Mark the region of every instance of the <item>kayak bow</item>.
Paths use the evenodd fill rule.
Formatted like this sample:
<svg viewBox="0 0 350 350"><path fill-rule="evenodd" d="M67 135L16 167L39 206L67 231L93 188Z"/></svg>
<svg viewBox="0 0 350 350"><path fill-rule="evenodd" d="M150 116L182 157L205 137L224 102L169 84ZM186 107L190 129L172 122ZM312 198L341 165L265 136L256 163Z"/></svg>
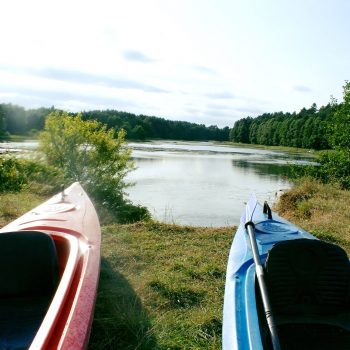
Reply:
<svg viewBox="0 0 350 350"><path fill-rule="evenodd" d="M0 288L0 349L28 349L32 350L45 349L85 349L88 343L92 321L98 283L100 263L100 245L101 233L97 215L91 202L79 183L75 183L67 189L24 215L0 230L0 270L4 282Z"/></svg>

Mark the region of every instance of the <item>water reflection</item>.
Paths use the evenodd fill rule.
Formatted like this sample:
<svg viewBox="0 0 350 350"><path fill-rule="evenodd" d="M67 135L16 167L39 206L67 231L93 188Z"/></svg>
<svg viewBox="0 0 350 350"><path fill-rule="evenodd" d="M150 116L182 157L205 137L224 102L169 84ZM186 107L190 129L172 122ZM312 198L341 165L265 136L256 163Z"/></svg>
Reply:
<svg viewBox="0 0 350 350"><path fill-rule="evenodd" d="M262 176L266 175L270 176L275 175L275 176L285 178L291 175L291 169L290 164L279 164L267 162L251 162L239 160L232 160L232 164L233 168L239 168L248 169L254 172L258 175L262 175Z"/></svg>
<svg viewBox="0 0 350 350"><path fill-rule="evenodd" d="M128 188L129 198L135 203L147 206L155 218L161 221L181 224L203 226L220 226L235 225L239 223L239 219L250 193L254 192L260 201L268 200L272 204L277 190L290 187L290 183L285 179L289 171L288 167L290 163L308 164L312 158L296 154L256 149L219 145L207 142L159 142L135 143L128 144L133 150L132 156L138 168L129 174L127 180L135 183L135 187ZM20 143L0 143L0 150L13 150L34 149L38 146L37 140Z"/></svg>
<svg viewBox="0 0 350 350"><path fill-rule="evenodd" d="M288 173L288 164L306 160L302 158L298 159L283 152L238 148L207 143L188 143L156 142L131 144L133 151L133 156L138 167L136 171L130 173L129 180L137 184L128 190L132 201L147 206L155 218L162 221L191 225L214 226L223 226L237 224L246 201L251 193L255 192L259 200L267 200L273 202L277 190L291 186L284 176Z"/></svg>
<svg viewBox="0 0 350 350"><path fill-rule="evenodd" d="M21 152L25 150L33 150L37 149L38 145L38 141L34 140L26 140L28 141L20 142L5 142L7 141L0 142L0 153L11 152Z"/></svg>

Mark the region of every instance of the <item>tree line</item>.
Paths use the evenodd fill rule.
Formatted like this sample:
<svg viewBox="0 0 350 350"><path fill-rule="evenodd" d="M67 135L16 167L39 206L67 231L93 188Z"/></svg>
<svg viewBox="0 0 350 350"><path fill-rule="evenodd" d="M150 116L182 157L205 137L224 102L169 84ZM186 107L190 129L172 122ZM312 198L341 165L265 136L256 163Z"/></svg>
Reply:
<svg viewBox="0 0 350 350"><path fill-rule="evenodd" d="M127 138L132 139L137 139L141 140L148 139L163 139L205 141L205 140L228 141L229 137L229 127L219 128L215 125L213 125L208 127L203 124L199 124L182 121L174 121L152 116L140 115L112 110L105 110L101 111L95 111L83 112L82 115L83 120L97 120L111 128L121 129L122 127L126 132Z"/></svg>
<svg viewBox="0 0 350 350"><path fill-rule="evenodd" d="M302 148L317 149L317 150L330 148L328 140L325 136L328 123L335 111L336 107L334 104L328 104L318 109L315 103L308 109L304 108L298 113L285 113L281 112L273 113L266 113L254 118L249 117L238 120L230 131L230 140L234 142L239 142L251 144L297 147Z"/></svg>
<svg viewBox="0 0 350 350"><path fill-rule="evenodd" d="M314 177L325 183L335 183L344 189L350 190L350 82L346 81L343 87L343 102L338 104L334 99L331 103L331 107L334 112L329 119L325 136L331 149L320 152L317 159L318 165L316 166L302 167L299 168L299 176L305 175Z"/></svg>
<svg viewBox="0 0 350 350"><path fill-rule="evenodd" d="M160 139L204 141L210 140L221 141L228 141L253 144L296 147L319 150L331 148L329 140L325 135L329 121L335 113L338 103L330 103L319 108L314 103L309 109L303 108L300 112L286 113L282 112L270 113L265 113L255 118L247 117L236 121L232 129L228 127L220 128L214 125L208 127L203 124L198 124L182 121L174 121L152 116L140 115L114 110L99 110L82 112L82 119L86 121L96 120L104 124L109 128L114 128L116 132L121 129L126 130L126 139L131 140ZM6 135L13 134L32 135L43 130L47 115L56 110L54 107L33 109L26 110L22 107L11 104L0 104L0 138L6 138Z"/></svg>
<svg viewBox="0 0 350 350"><path fill-rule="evenodd" d="M40 131L44 128L45 120L48 114L54 110L54 107L48 108L26 109L20 106L11 104L0 104L0 138L5 138L11 135L29 135L38 131Z"/></svg>
<svg viewBox="0 0 350 350"><path fill-rule="evenodd" d="M109 128L113 128L117 131L123 128L126 132L126 138L130 140L161 139L183 140L204 141L210 140L225 141L229 141L229 127L219 128L215 125L207 127L203 124L199 124L182 121L174 121L152 116L140 115L114 110L96 110L81 113L83 121L96 120L104 124ZM46 108L31 109L27 110L20 106L9 104L0 104L0 137L5 139L7 135L19 134L20 135L31 135L43 130L45 123L47 115L57 110L54 107Z"/></svg>

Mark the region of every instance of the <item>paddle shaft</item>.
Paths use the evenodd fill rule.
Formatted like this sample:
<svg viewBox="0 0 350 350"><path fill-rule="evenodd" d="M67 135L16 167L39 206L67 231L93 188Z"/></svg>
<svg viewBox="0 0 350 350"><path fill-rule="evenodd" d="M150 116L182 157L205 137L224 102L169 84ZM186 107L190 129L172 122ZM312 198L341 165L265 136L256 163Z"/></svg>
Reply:
<svg viewBox="0 0 350 350"><path fill-rule="evenodd" d="M245 226L247 230L249 237L251 245L252 250L253 258L256 268L256 273L263 304L263 306L267 322L271 337L273 349L276 350L280 350L280 345L277 332L277 328L274 321L270 302L266 285L265 281L264 270L262 265L256 241L253 222L247 222Z"/></svg>

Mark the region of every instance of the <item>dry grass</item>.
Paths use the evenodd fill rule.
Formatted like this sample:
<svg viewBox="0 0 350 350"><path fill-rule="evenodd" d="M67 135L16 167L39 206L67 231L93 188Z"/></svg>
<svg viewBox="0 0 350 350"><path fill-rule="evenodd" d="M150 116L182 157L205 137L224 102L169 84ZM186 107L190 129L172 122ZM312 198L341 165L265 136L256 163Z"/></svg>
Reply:
<svg viewBox="0 0 350 350"><path fill-rule="evenodd" d="M350 255L350 191L344 191L333 185L324 185L314 180L304 179L288 192L283 195L275 208L279 213L282 216L322 239L334 242L340 244Z"/></svg>
<svg viewBox="0 0 350 350"><path fill-rule="evenodd" d="M155 223L139 223L132 225L113 225L103 227L102 264L100 284L90 345L90 349L221 349L222 311L225 273L228 253L232 238L232 228L221 229L184 227Z"/></svg>
<svg viewBox="0 0 350 350"><path fill-rule="evenodd" d="M18 193L8 193L0 195L0 227L4 226L28 211L32 209L41 203L45 198L41 195L31 192L23 191Z"/></svg>

